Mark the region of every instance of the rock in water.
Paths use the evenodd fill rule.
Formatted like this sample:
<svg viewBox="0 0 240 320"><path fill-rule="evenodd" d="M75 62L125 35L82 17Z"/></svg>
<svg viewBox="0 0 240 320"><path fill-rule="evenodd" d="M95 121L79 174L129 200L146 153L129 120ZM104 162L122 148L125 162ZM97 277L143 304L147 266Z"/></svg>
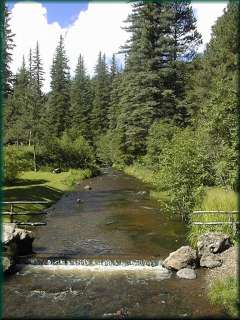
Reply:
<svg viewBox="0 0 240 320"><path fill-rule="evenodd" d="M13 255L24 254L32 253L32 243L34 239L33 234L31 231L25 230L17 227L15 223L4 223L3 226L3 231L2 242L4 247L4 251L7 251Z"/></svg>
<svg viewBox="0 0 240 320"><path fill-rule="evenodd" d="M169 269L179 270L183 268L190 267L195 267L197 263L197 259L196 250L193 249L189 246L182 246L177 250L171 253L170 254L163 262L163 266Z"/></svg>
<svg viewBox="0 0 240 320"><path fill-rule="evenodd" d="M216 254L205 254L201 257L200 262L200 266L203 267L211 268L218 267L222 265L222 259Z"/></svg>
<svg viewBox="0 0 240 320"><path fill-rule="evenodd" d="M219 253L229 248L232 244L228 235L218 232L210 232L204 234L200 236L198 241L197 244L197 248L198 256L200 257L204 255Z"/></svg>
<svg viewBox="0 0 240 320"><path fill-rule="evenodd" d="M91 186L87 185L83 188L86 190L91 190L93 188Z"/></svg>
<svg viewBox="0 0 240 320"><path fill-rule="evenodd" d="M83 203L83 199L82 201L79 197L76 201L78 203Z"/></svg>
<svg viewBox="0 0 240 320"><path fill-rule="evenodd" d="M191 279L189 280L196 279L196 274L195 270L188 268L182 268L184 269L180 269L177 273L177 277L185 279Z"/></svg>
<svg viewBox="0 0 240 320"><path fill-rule="evenodd" d="M13 259L11 257L3 256L2 261L3 267L3 271L4 273L10 270L11 268L14 264Z"/></svg>

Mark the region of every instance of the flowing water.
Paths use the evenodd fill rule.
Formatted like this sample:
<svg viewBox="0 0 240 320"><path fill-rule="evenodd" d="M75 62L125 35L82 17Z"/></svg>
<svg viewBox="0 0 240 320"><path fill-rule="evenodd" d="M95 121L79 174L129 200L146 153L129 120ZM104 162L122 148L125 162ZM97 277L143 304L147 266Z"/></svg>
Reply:
<svg viewBox="0 0 240 320"><path fill-rule="evenodd" d="M210 305L206 298L206 292L204 286L204 270L198 271L196 280L189 280L177 279L175 275L162 267L161 262L169 253L182 245L186 244L186 228L180 220L167 217L163 210L159 208L158 202L149 199L149 187L138 180L115 170L106 169L102 175L80 183L73 192L66 195L50 209L46 218L47 226L36 228L36 238L34 242L34 255L20 258L18 262L18 272L6 279L4 289L4 317L9 318L88 318L124 318L123 314L133 317L153 318L182 317L224 316L223 310ZM93 189L88 191L84 189L84 185L90 185Z"/></svg>

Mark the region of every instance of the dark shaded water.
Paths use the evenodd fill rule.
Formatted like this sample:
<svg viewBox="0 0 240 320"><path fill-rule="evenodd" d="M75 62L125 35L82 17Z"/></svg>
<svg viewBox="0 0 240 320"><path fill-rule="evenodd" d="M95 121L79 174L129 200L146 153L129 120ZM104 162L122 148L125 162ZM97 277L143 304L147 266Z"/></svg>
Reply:
<svg viewBox="0 0 240 320"><path fill-rule="evenodd" d="M161 266L161 262L169 253L185 243L185 227L182 222L168 218L159 208L157 202L149 199L148 187L136 179L116 171L106 170L105 174L81 183L75 191L63 197L50 211L46 218L47 227L38 227L34 244L34 249L36 253L33 257L23 258L24 266L19 266L19 273L6 279L4 291L4 317L46 318L53 317L61 318L68 317L111 317L121 308L126 308L130 317L142 316L147 317L223 316L222 311L209 305L206 299L204 284L204 271L199 271L197 280L180 280ZM86 183L92 187L91 191L83 190ZM76 203L78 198L82 200L81 204Z"/></svg>

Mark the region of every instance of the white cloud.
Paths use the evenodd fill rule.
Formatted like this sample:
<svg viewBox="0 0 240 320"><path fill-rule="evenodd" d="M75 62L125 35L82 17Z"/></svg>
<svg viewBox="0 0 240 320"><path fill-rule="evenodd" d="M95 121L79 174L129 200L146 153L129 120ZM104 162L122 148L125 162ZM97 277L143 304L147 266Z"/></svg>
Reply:
<svg viewBox="0 0 240 320"><path fill-rule="evenodd" d="M54 52L62 30L60 26L57 22L50 24L47 21L46 10L40 3L16 3L12 10L12 17L11 22L12 32L15 33L14 41L16 45L13 52L13 60L12 69L15 73L21 64L23 55L27 58L29 55L30 48L35 49L37 40L39 41L41 57L44 65L44 69L46 78L46 82L44 88L47 92L50 83L49 72Z"/></svg>
<svg viewBox="0 0 240 320"><path fill-rule="evenodd" d="M38 39L40 47L40 52L43 62L46 80L44 87L44 91L48 92L50 85L50 69L52 62L54 53L61 33L65 38L65 45L67 54L69 58L69 63L72 73L76 66L78 56L81 52L84 56L87 69L92 75L99 51L105 52L108 58L112 56L112 53L117 52L120 46L125 43L128 36L126 32L120 28L130 11L131 6L126 3L103 3L89 3L87 11L80 12L74 23L66 28L62 28L57 22L52 23L48 23L46 14L47 14L46 8L40 3L23 3L19 2L13 6L11 24L12 30L16 35L14 39L16 46L13 53L13 60L12 69L15 73L21 64L23 55L28 56L30 48L34 49Z"/></svg>
<svg viewBox="0 0 240 320"><path fill-rule="evenodd" d="M43 91L47 92L50 87L50 69L52 62L54 53L61 33L65 36L65 45L72 74L76 66L77 58L81 52L84 56L87 69L92 75L99 51L105 52L109 59L113 53L118 51L120 46L124 44L129 35L122 28L123 22L131 11L131 5L123 2L89 2L87 11L81 11L74 22L66 28L62 28L58 22L48 23L47 18L47 9L40 3L34 3L18 2L13 6L11 24L12 30L16 35L14 40L16 45L13 54L13 60L12 69L14 73L20 67L23 55L28 56L30 48L34 49L38 39L40 46L40 51L43 62L46 80ZM210 40L211 28L218 16L222 14L226 3L199 3L195 2L192 7L196 10L197 18L197 24L199 31L202 35L204 44L201 48L202 51L206 43Z"/></svg>
<svg viewBox="0 0 240 320"><path fill-rule="evenodd" d="M223 10L227 7L227 2L193 2L192 5L193 9L196 13L197 23L197 27L202 36L203 43L199 49L200 52L204 50L211 37L211 28L214 24L216 22L217 18L223 14Z"/></svg>

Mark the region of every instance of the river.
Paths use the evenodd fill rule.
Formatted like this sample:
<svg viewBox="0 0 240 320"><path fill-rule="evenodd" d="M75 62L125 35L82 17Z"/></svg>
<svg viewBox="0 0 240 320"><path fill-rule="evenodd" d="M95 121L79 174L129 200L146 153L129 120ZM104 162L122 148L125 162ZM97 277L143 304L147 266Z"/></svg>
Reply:
<svg viewBox="0 0 240 320"><path fill-rule="evenodd" d="M122 309L130 317L158 318L187 317L221 317L225 316L222 310L209 304L206 298L206 292L204 282L204 270L198 270L196 280L177 279L175 275L169 272L161 266L161 262L172 251L187 243L186 238L186 228L180 219L167 216L156 201L149 199L149 186L132 177L111 169L104 169L103 174L97 177L83 181L77 185L74 191L63 196L55 205L51 207L47 216L43 218L47 221L47 226L35 228L36 237L33 248L34 255L20 259L17 274L7 277L4 286L4 302L3 315L7 318L78 318L95 317L111 318ZM85 185L91 186L91 190L84 190Z"/></svg>

